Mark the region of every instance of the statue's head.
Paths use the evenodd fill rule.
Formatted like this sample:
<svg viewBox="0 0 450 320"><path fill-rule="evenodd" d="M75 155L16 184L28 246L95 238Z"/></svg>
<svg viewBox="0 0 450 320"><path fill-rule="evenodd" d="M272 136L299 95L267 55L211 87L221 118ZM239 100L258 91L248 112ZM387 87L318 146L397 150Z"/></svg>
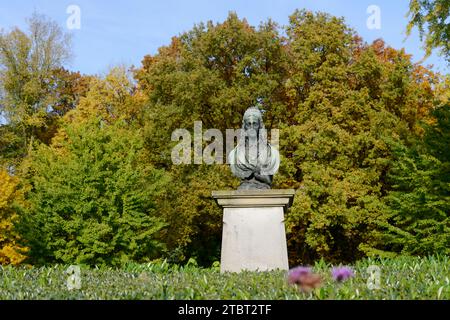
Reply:
<svg viewBox="0 0 450 320"><path fill-rule="evenodd" d="M253 137L257 136L259 132L260 129L264 128L264 124L262 118L262 114L260 110L256 107L249 107L245 112L243 118L243 125L242 123L243 128L248 134L248 136Z"/></svg>

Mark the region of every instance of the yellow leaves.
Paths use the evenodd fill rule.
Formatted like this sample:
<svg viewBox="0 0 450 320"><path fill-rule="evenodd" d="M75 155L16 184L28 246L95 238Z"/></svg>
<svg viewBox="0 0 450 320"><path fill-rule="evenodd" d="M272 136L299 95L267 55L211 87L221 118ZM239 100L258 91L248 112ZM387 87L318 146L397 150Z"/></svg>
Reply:
<svg viewBox="0 0 450 320"><path fill-rule="evenodd" d="M18 218L12 207L12 203L19 203L23 202L23 194L18 188L19 178L11 176L4 170L0 170L0 264L13 264L13 265L21 263L26 257L20 252L25 252L26 249L16 244L17 236L14 232L13 227L13 223Z"/></svg>
<svg viewBox="0 0 450 320"><path fill-rule="evenodd" d="M15 177L10 176L6 171L2 170L0 170L0 213L4 213L2 212L7 209L8 206L12 201L18 194L16 190L16 187L18 183L18 179Z"/></svg>
<svg viewBox="0 0 450 320"><path fill-rule="evenodd" d="M147 101L147 97L138 89L134 85L130 75L124 67L112 68L104 78L92 78L90 81L90 88L85 97L82 97L76 109L70 111L64 117L65 122L71 124L84 123L95 117L99 117L108 123L111 123L120 119L131 120L136 118L139 114L143 106Z"/></svg>
<svg viewBox="0 0 450 320"><path fill-rule="evenodd" d="M24 261L26 257L26 256L21 253L18 252L18 246L6 245L4 247L0 249L0 265L10 264L14 265L18 265ZM21 252L25 252L29 250L22 248L21 247Z"/></svg>

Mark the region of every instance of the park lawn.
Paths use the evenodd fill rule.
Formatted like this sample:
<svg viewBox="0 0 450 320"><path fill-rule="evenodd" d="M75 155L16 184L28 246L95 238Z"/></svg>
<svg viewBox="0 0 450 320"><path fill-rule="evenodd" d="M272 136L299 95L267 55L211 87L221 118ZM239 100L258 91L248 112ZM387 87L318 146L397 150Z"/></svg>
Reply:
<svg viewBox="0 0 450 320"><path fill-rule="evenodd" d="M93 268L81 267L81 288L68 290L67 281L69 275L65 272L68 267L60 265L43 267L12 266L0 267L0 299L174 299L235 299L268 300L305 299L450 299L450 259L446 256L422 258L404 256L391 259L366 259L359 261L352 266L356 276L344 282L336 282L331 275L332 266L321 261L312 266L314 272L322 275L324 280L321 287L308 293L300 292L295 285L289 285L286 280L286 272L281 271L265 272L245 272L238 274L226 273L221 275L217 266L209 269L199 268L192 263L185 266L170 265L165 262L142 264L129 264L121 268ZM368 283L377 284L369 277L368 266L376 266L380 268L379 289L369 289Z"/></svg>

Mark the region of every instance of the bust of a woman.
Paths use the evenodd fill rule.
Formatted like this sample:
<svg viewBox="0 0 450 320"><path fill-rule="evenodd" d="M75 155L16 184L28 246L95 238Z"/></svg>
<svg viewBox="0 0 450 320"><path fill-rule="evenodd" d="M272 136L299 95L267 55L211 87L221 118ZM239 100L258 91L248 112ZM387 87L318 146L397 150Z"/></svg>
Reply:
<svg viewBox="0 0 450 320"><path fill-rule="evenodd" d="M256 107L250 107L244 114L242 128L237 146L229 154L229 161L232 174L241 179L241 184L237 190L265 189L270 189L272 184L273 176L278 170L280 159L278 151L267 142L267 133L264 127L261 111Z"/></svg>

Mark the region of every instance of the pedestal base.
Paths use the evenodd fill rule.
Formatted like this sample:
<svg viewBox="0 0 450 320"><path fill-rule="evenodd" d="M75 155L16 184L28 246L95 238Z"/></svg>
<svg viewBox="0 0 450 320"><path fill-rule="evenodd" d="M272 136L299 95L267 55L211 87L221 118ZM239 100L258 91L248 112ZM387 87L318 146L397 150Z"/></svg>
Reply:
<svg viewBox="0 0 450 320"><path fill-rule="evenodd" d="M239 191L214 191L213 196L224 211L223 222L223 231L221 255L221 272L239 272L244 270L259 271L265 271L277 269L289 270L284 220L284 213L292 203L295 191L291 190L241 190Z"/></svg>

